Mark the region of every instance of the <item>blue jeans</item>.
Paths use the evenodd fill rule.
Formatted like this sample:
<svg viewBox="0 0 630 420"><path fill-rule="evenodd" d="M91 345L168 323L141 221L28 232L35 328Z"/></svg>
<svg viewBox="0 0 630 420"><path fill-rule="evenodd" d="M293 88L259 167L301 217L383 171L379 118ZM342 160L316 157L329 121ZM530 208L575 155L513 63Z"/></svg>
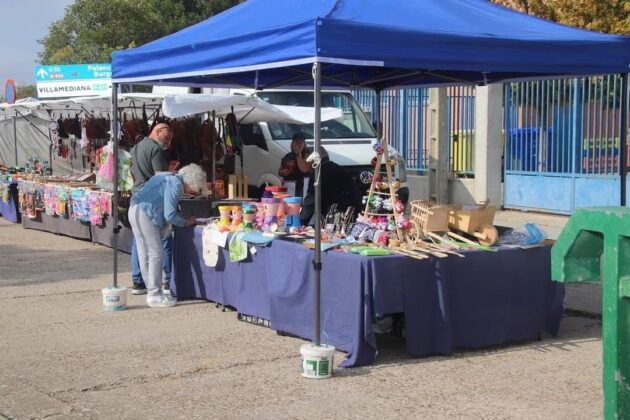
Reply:
<svg viewBox="0 0 630 420"><path fill-rule="evenodd" d="M162 238L163 256L162 262L163 278L163 283L170 283L172 267L172 237L168 236L167 238ZM131 249L131 258L132 278L133 284L144 284L140 268L135 238L132 238Z"/></svg>

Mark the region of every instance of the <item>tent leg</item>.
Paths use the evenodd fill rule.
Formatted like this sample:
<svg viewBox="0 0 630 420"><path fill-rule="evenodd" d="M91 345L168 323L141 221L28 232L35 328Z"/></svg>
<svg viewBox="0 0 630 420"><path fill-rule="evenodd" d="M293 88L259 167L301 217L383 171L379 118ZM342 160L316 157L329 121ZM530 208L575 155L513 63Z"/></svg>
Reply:
<svg viewBox="0 0 630 420"><path fill-rule="evenodd" d="M212 137L211 146L211 152L210 150L212 161L212 166L211 168L212 172L211 177L212 183L212 187L211 196L214 201L215 197L216 186L215 188L216 180L216 146L215 142L216 138ZM216 117L215 110L212 111L211 119L212 127L216 128Z"/></svg>
<svg viewBox="0 0 630 420"><path fill-rule="evenodd" d="M48 130L48 138L49 158L49 165L50 175L53 175L53 153L52 148L53 150L52 141L52 137L50 127Z"/></svg>
<svg viewBox="0 0 630 420"><path fill-rule="evenodd" d="M120 229L118 225L119 221L119 215L118 210L119 198L118 181L119 177L118 168L118 116L117 112L118 94L118 84L114 83L113 82L111 95L112 103L111 137L113 144L113 157L115 169L113 179L113 195L112 216L114 228L113 229L113 269L113 286L114 288L118 287L117 269L118 267L118 236Z"/></svg>
<svg viewBox="0 0 630 420"><path fill-rule="evenodd" d="M381 103L381 90L375 90L375 104L376 122L377 140L380 141L382 140L382 126Z"/></svg>
<svg viewBox="0 0 630 420"><path fill-rule="evenodd" d="M624 208L627 204L627 197L626 199L627 191L627 155L628 149L627 145L628 123L628 73L621 73L621 90L622 94L621 103L621 118L620 139L621 139L619 147L620 149L619 153L620 187L620 205Z"/></svg>
<svg viewBox="0 0 630 420"><path fill-rule="evenodd" d="M17 135L16 116L14 116L13 119L13 133L14 139L15 159L15 166L17 167L19 166L18 157L18 148Z"/></svg>
<svg viewBox="0 0 630 420"><path fill-rule="evenodd" d="M315 179L314 187L315 189L315 258L314 262L315 278L315 337L314 341L315 345L320 345L321 317L321 225L321 190L320 177L321 165L317 165L314 175ZM314 108L315 112L314 125L314 151L318 152L320 147L321 139L321 63L313 63L314 92Z"/></svg>

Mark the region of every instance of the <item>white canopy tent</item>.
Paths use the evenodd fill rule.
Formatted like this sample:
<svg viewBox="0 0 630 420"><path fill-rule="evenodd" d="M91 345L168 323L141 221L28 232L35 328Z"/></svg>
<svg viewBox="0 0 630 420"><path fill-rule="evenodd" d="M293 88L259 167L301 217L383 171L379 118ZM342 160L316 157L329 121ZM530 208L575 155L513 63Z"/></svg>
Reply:
<svg viewBox="0 0 630 420"><path fill-rule="evenodd" d="M50 159L56 174L64 175L71 174L73 169L82 167L82 159L72 162L59 159L55 160L49 149L48 120L58 118L80 116L98 117L111 115L112 101L111 96L94 96L55 100L39 100L32 98L22 99L13 104L0 103L0 162L18 164L31 157L37 156L45 160ZM176 118L212 112L218 117L223 117L232 111L241 123L250 123L262 121L301 124L314 123L314 108L306 107L272 105L254 96L231 95L191 94L121 94L117 99L119 112L129 118L140 117L144 107L150 119L156 114L156 109L161 109L164 116L171 118ZM343 117L342 110L335 108L322 108L322 121Z"/></svg>
<svg viewBox="0 0 630 420"><path fill-rule="evenodd" d="M301 124L314 123L313 108L309 107L285 106L272 105L254 96L233 95L195 94L119 94L117 101L119 111L129 117L139 114L144 106L148 110L152 110L162 107L163 115L172 118L177 118L214 111L216 116L222 117L233 111L240 122L247 123L263 121ZM28 97L13 104L0 103L0 120L22 115L31 115L44 119L77 113L89 116L110 115L112 107L112 98L108 96L95 96L43 101ZM342 111L336 108L322 108L322 120L328 120L342 117Z"/></svg>

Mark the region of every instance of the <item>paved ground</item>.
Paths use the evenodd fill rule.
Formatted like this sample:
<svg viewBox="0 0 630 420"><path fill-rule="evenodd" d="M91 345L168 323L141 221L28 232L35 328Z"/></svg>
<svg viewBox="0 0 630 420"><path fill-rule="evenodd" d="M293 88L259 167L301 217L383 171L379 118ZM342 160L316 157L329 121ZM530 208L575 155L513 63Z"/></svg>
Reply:
<svg viewBox="0 0 630 420"><path fill-rule="evenodd" d="M402 340L385 336L378 341L381 353L375 366L351 369L336 368L333 379L316 381L301 378L298 373L300 340L276 335L271 330L239 322L234 312L222 312L207 302L187 302L170 309L150 309L144 306L142 297L130 297L130 310L119 313L102 312L100 288L111 282L112 251L107 248L60 236L22 229L0 218L0 418L244 418L474 418L591 419L601 417L601 326L597 319L565 316L559 337L507 347L460 353L450 357L407 358ZM121 258L121 277L128 284L130 279L128 257ZM337 364L344 356L338 353Z"/></svg>

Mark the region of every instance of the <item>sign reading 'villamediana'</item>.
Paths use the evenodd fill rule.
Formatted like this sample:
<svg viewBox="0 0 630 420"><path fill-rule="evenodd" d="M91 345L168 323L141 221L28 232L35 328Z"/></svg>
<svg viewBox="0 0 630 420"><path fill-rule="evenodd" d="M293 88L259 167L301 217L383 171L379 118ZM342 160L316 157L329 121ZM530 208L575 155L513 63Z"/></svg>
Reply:
<svg viewBox="0 0 630 420"><path fill-rule="evenodd" d="M35 76L37 84L38 98L59 98L85 96L106 95L111 95L111 64L104 63L102 64L55 65L41 65L35 66Z"/></svg>

